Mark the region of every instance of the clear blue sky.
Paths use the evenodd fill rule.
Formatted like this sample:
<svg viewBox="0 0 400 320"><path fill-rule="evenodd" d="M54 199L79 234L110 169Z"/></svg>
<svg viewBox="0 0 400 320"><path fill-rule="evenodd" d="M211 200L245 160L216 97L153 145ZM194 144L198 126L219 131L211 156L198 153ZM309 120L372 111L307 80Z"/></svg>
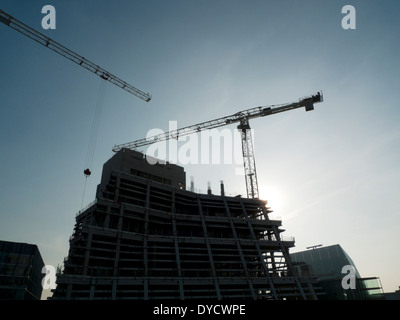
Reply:
<svg viewBox="0 0 400 320"><path fill-rule="evenodd" d="M396 0L340 1L305 0L301 1L189 1L30 1L2 0L1 9L151 95L153 99L147 103L108 83L106 87L103 110L91 176L88 180L84 203L94 200L96 186L100 181L102 164L113 155L113 145L145 137L148 130L155 128L168 129L168 121L176 120L181 127L231 114L251 107L291 102L323 89L325 101L312 112L297 110L253 121L258 178L262 197L270 200L274 215L282 217L285 234L296 238L295 252L316 244L340 244L354 261L361 275L380 277L385 292L394 291L400 285L398 245L400 226L400 113L399 66L400 2ZM81 207L85 179L83 170L101 79L93 74L0 23L1 156L0 161L0 238L4 240L34 243L38 245L46 264L60 265L68 252L68 240L73 231L75 215ZM208 181L217 194L220 180L224 180L226 192L245 194L244 177L235 175L236 165L187 165L187 178L193 176L197 188L206 190ZM48 3L56 7L56 30L41 29L42 7ZM348 4L356 7L356 30L344 30L341 25L343 6Z"/></svg>

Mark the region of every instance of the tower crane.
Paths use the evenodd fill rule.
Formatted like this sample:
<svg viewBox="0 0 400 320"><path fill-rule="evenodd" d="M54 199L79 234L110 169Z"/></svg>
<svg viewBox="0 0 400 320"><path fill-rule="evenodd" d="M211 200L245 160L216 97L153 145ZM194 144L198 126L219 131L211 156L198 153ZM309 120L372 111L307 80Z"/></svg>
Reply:
<svg viewBox="0 0 400 320"><path fill-rule="evenodd" d="M110 82L143 100L147 102L151 100L151 96L147 93L145 93L119 78L97 65L62 45L39 32L21 22L2 10L0 8L0 21L6 25L39 43L90 71L99 76L103 79Z"/></svg>
<svg viewBox="0 0 400 320"><path fill-rule="evenodd" d="M267 116L304 107L306 111L314 110L314 103L318 103L323 101L323 96L321 91L314 95L300 99L296 102L278 105L274 105L265 107L260 106L238 112L232 115L204 122L178 129L169 131L164 133L127 143L114 146L112 150L116 152L124 148L130 149L134 149L154 143L171 139L178 139L178 137L187 135L205 130L216 128L235 123L239 123L237 127L241 134L242 150L246 183L247 198L259 198L258 184L257 180L254 151L251 132L249 122L250 119Z"/></svg>

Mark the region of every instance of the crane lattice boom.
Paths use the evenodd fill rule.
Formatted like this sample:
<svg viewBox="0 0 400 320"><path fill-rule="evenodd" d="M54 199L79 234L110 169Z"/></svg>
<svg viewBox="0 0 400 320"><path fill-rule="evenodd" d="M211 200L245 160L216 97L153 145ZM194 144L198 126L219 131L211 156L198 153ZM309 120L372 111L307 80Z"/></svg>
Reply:
<svg viewBox="0 0 400 320"><path fill-rule="evenodd" d="M199 132L203 130L207 130L239 122L238 128L241 133L243 162L244 164L244 171L246 180L247 198L259 198L258 186L255 162L255 158L249 120L255 118L267 116L299 108L304 107L306 111L310 111L314 109L314 103L318 103L323 101L322 91L317 94L301 99L297 102L286 104L263 107L257 107L238 112L232 115L205 122L175 130L127 143L114 146L113 151L117 152L123 148L134 149L162 141L173 139L177 139L181 136L185 136L190 134Z"/></svg>
<svg viewBox="0 0 400 320"><path fill-rule="evenodd" d="M175 130L173 130L160 134L146 138L144 138L123 144L115 145L112 150L116 152L123 148L134 149L155 143L161 141L172 139L178 139L179 137L206 130L220 127L245 120L249 120L255 118L262 117L295 109L305 107L307 111L313 110L313 103L322 101L322 93L318 92L317 95L305 98L293 103L274 106L262 107L257 107L238 112L232 115L200 123Z"/></svg>
<svg viewBox="0 0 400 320"><path fill-rule="evenodd" d="M1 22L19 32L48 48L70 60L92 72L99 76L103 79L108 81L134 95L147 102L151 100L151 96L147 93L145 93L117 77L104 69L81 56L60 44L39 32L26 25L0 9L0 22Z"/></svg>

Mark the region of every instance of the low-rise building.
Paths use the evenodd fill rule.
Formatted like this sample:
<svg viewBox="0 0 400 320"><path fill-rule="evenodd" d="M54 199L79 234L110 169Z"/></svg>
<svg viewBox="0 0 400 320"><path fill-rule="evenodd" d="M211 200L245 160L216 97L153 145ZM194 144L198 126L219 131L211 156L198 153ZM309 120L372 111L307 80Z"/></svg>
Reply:
<svg viewBox="0 0 400 320"><path fill-rule="evenodd" d="M0 241L0 300L40 300L42 292L42 280L45 275L41 273L44 266L44 262L37 246L32 244L4 241Z"/></svg>

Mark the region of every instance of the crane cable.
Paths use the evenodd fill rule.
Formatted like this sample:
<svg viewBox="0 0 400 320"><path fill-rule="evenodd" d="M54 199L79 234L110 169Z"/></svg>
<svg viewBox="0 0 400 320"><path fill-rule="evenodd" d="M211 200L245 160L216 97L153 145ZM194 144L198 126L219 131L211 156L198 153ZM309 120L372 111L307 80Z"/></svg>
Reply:
<svg viewBox="0 0 400 320"><path fill-rule="evenodd" d="M81 207L82 209L85 194L87 179L91 174L90 168L92 167L95 152L97 141L99 127L103 108L106 84L102 79L101 81L98 94L97 101L94 112L91 131L88 146L85 162L85 168L84 172L85 178L84 188L82 198Z"/></svg>

